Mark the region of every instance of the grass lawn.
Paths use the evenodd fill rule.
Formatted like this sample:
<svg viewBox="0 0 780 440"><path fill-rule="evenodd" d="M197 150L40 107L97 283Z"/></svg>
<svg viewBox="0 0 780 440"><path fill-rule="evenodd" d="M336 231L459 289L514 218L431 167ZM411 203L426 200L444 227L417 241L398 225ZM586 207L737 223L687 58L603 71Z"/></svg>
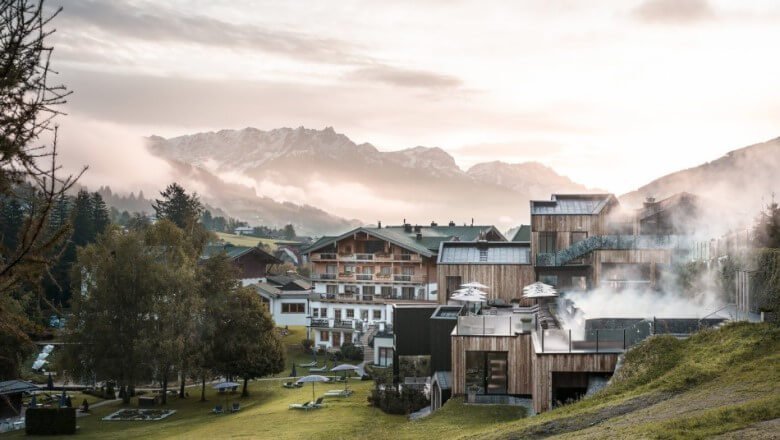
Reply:
<svg viewBox="0 0 780 440"><path fill-rule="evenodd" d="M621 438L703 439L730 432L750 438L776 438L780 419L780 329L771 326L740 323L726 326L718 330L701 332L686 340L664 337L652 338L627 354L625 364L612 385L591 398L534 417L524 418L524 410L515 407L464 404L461 398L451 399L440 411L420 421L408 421L406 417L386 414L368 405L367 397L373 385L370 381L349 381L356 394L346 399L325 399L326 408L306 412L288 409L289 403L304 403L312 398L311 386L290 390L281 387L282 378L250 382L250 397L228 396L230 400L240 402L242 409L238 414L213 415L210 411L216 403L226 404L224 398L209 388L208 402L202 403L195 397L183 400L172 399L168 406L178 412L163 421L143 422L105 422L99 419L122 406L117 402L95 409L94 414L78 419L78 438L271 438L340 439L363 438L380 439L447 438L511 438L550 437L586 439ZM293 359L302 334L295 331L286 340ZM316 396L341 384L316 384ZM6 437L20 438L25 434L18 432Z"/></svg>
<svg viewBox="0 0 780 440"><path fill-rule="evenodd" d="M260 242L271 247L271 249L276 249L276 243L298 243L293 241L278 240L263 238L252 237L243 235L239 235L217 232L216 235L221 239L236 246L250 246L248 247L256 246Z"/></svg>

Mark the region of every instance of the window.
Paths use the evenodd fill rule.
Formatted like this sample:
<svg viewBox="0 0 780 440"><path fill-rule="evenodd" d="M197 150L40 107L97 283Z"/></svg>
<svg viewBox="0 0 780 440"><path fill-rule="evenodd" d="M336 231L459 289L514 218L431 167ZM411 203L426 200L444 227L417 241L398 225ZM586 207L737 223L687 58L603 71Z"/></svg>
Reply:
<svg viewBox="0 0 780 440"><path fill-rule="evenodd" d="M342 316L342 310L340 309L334 309L334 316L335 320L341 320Z"/></svg>
<svg viewBox="0 0 780 440"><path fill-rule="evenodd" d="M379 366L386 367L391 366L393 362L393 349L389 347L379 347Z"/></svg>
<svg viewBox="0 0 780 440"><path fill-rule="evenodd" d="M364 286L362 290L362 296L364 301L369 301L373 300L373 296L375 295L375 286Z"/></svg>
<svg viewBox="0 0 780 440"><path fill-rule="evenodd" d="M375 253L384 252L385 246L385 242L380 240L369 240L364 242L364 247L365 253Z"/></svg>
<svg viewBox="0 0 780 440"><path fill-rule="evenodd" d="M337 272L337 265L333 264L328 264L326 267L326 273L329 274L336 274Z"/></svg>
<svg viewBox="0 0 780 440"><path fill-rule="evenodd" d="M409 300L414 299L415 292L415 288L413 287L402 287L402 299L404 299Z"/></svg>
<svg viewBox="0 0 780 440"><path fill-rule="evenodd" d="M314 308L312 311L312 314L313 318L319 318L319 310L318 308Z"/></svg>
<svg viewBox="0 0 780 440"><path fill-rule="evenodd" d="M282 313L305 313L305 303L283 303L282 306Z"/></svg>
<svg viewBox="0 0 780 440"><path fill-rule="evenodd" d="M368 321L369 313L369 311L367 310L361 310L360 315L362 321Z"/></svg>
<svg viewBox="0 0 780 440"><path fill-rule="evenodd" d="M344 270L345 274L354 274L355 272L355 266L353 265L346 265Z"/></svg>
<svg viewBox="0 0 780 440"><path fill-rule="evenodd" d="M334 332L332 334L332 346L337 348L341 346L341 335L343 334Z"/></svg>
<svg viewBox="0 0 780 440"><path fill-rule="evenodd" d="M402 274L405 275L414 275L414 267L403 267L402 270Z"/></svg>
<svg viewBox="0 0 780 440"><path fill-rule="evenodd" d="M338 285L326 285L326 290L327 294L331 295L335 295L338 294Z"/></svg>
<svg viewBox="0 0 780 440"><path fill-rule="evenodd" d="M354 318L354 314L355 310L353 309L346 309L346 315L347 319L352 319Z"/></svg>
<svg viewBox="0 0 780 440"><path fill-rule="evenodd" d="M359 291L359 287L355 285L344 286L344 294L348 296L355 296L357 295Z"/></svg>
<svg viewBox="0 0 780 440"><path fill-rule="evenodd" d="M392 298L394 295L393 290L394 290L392 286L381 286L381 292L382 298Z"/></svg>
<svg viewBox="0 0 780 440"><path fill-rule="evenodd" d="M328 317L328 313L327 308L320 308L320 317L322 318L326 318Z"/></svg>
<svg viewBox="0 0 780 440"><path fill-rule="evenodd" d="M507 352L498 352L466 351L466 373L465 381L466 389L476 386L478 394L507 394Z"/></svg>
<svg viewBox="0 0 780 440"><path fill-rule="evenodd" d="M392 268L389 266L382 266L380 270L381 275L386 276L388 276L392 274Z"/></svg>
<svg viewBox="0 0 780 440"><path fill-rule="evenodd" d="M587 239L587 232L571 232L571 243L572 245L584 240Z"/></svg>
<svg viewBox="0 0 780 440"><path fill-rule="evenodd" d="M372 266L364 266L363 265L361 274L372 275L374 272L374 267Z"/></svg>
<svg viewBox="0 0 780 440"><path fill-rule="evenodd" d="M556 252L556 237L557 233L553 232L539 232L539 246L538 253L552 253Z"/></svg>
<svg viewBox="0 0 780 440"><path fill-rule="evenodd" d="M381 320L381 310L373 310L372 319L375 320Z"/></svg>
<svg viewBox="0 0 780 440"><path fill-rule="evenodd" d="M329 341L330 337L329 332L327 331L321 331L320 334L320 341L324 342Z"/></svg>

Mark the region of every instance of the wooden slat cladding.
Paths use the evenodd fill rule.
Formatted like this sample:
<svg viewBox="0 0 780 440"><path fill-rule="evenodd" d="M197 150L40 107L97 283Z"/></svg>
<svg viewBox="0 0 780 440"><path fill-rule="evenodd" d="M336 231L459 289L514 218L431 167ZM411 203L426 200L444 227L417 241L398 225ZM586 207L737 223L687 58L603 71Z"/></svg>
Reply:
<svg viewBox="0 0 780 440"><path fill-rule="evenodd" d="M491 287L486 291L491 299L500 298L507 302L515 298L521 298L523 287L535 282L535 272L533 266L529 265L509 264L441 264L437 266L438 290L438 302L445 305L447 301L447 277L461 277L461 283L478 282Z"/></svg>
<svg viewBox="0 0 780 440"><path fill-rule="evenodd" d="M603 269L602 265L611 263L626 264L650 264L650 281L653 288L656 284L658 271L657 264L667 265L671 264L672 254L673 250L659 249L654 249L642 250L638 249L636 250L598 250L593 252L594 256L592 264L592 278L594 286L598 286L601 280Z"/></svg>
<svg viewBox="0 0 780 440"><path fill-rule="evenodd" d="M612 373L617 362L618 354L598 354L594 353L582 354L535 354L533 361L533 397L534 410L538 413L552 409L552 372L579 372Z"/></svg>
<svg viewBox="0 0 780 440"><path fill-rule="evenodd" d="M530 334L524 334L516 336L452 336L452 353L453 395L465 395L466 351L506 352L508 364L508 394L519 395L530 395L532 391L532 355L533 349Z"/></svg>

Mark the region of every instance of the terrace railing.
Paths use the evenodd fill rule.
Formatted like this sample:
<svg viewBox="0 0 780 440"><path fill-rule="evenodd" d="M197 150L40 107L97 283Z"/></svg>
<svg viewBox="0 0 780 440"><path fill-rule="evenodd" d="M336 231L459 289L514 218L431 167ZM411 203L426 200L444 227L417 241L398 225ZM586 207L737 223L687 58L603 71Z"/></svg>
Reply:
<svg viewBox="0 0 780 440"><path fill-rule="evenodd" d="M590 329L583 331L573 331L569 329L543 329L537 326L537 331L540 353L580 353L584 352L605 353L619 353L645 339L653 333L653 323L649 320L643 320L625 328L609 329Z"/></svg>
<svg viewBox="0 0 780 440"><path fill-rule="evenodd" d="M676 249L689 250L692 243L690 237L677 235L606 235L602 236L592 236L576 243L565 249L552 253L537 253L537 266L561 266L582 257L595 250L661 249Z"/></svg>

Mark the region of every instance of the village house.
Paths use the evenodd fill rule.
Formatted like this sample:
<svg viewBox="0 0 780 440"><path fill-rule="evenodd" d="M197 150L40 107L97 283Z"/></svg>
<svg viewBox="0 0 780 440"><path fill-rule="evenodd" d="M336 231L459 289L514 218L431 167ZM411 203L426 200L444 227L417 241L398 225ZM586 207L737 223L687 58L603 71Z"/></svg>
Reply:
<svg viewBox="0 0 780 440"><path fill-rule="evenodd" d="M218 254L223 253L229 258L231 262L239 271L239 278L243 286L247 286L262 281L269 272L269 267L280 264L281 261L269 253L258 247L235 246L229 244L225 245L211 245L205 246L200 257L202 262Z"/></svg>
<svg viewBox="0 0 780 440"><path fill-rule="evenodd" d="M277 326L308 326L308 316L310 311L309 302L312 291L312 287L309 281L295 274L288 275L268 275L265 280L252 285L257 291L263 303L272 316Z"/></svg>
<svg viewBox="0 0 780 440"><path fill-rule="evenodd" d="M379 329L379 323L392 324L393 305L403 303L436 303L438 299L436 264L440 243L452 241L473 241L480 239L495 241L506 240L494 226L459 226L451 222L442 226L433 223L425 226L406 224L395 226L360 227L336 237L323 237L303 251L311 265L311 276L315 297L311 302L310 336L320 348L335 349L347 342L365 345ZM371 362L373 353L366 349L366 357Z"/></svg>

